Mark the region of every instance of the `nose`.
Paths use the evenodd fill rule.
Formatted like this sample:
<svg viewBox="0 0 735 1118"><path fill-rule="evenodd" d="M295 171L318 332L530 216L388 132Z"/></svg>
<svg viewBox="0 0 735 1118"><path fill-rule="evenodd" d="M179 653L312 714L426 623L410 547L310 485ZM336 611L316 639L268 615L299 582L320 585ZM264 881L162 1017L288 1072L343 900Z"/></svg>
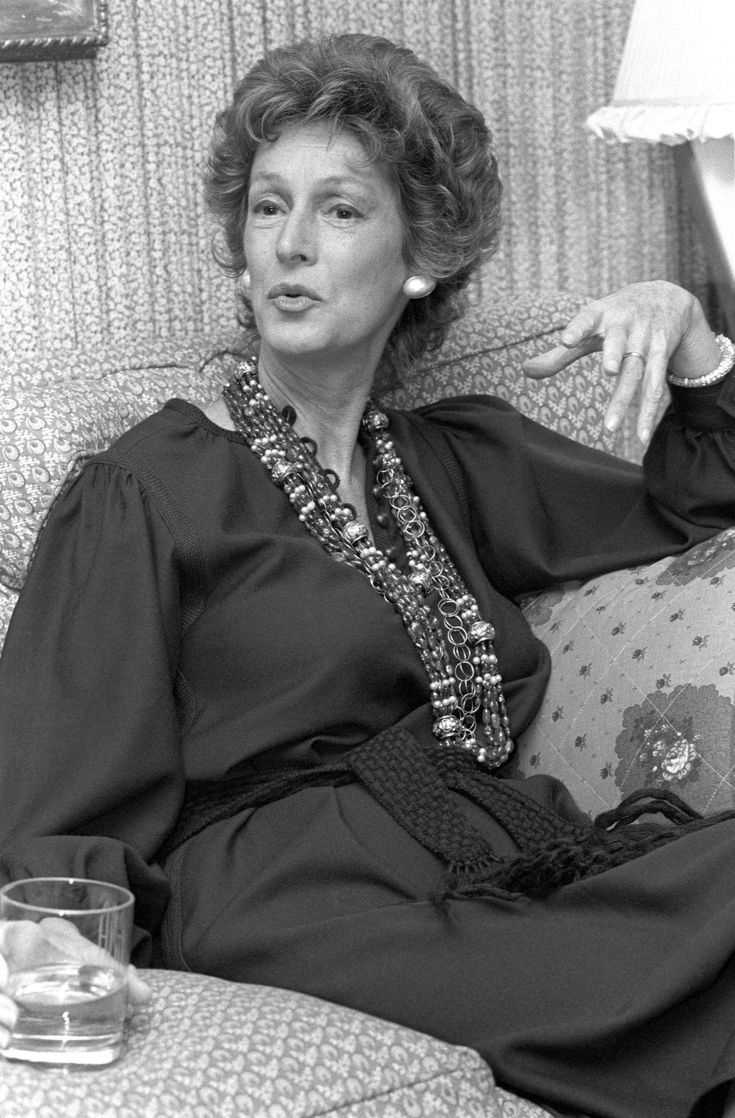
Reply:
<svg viewBox="0 0 735 1118"><path fill-rule="evenodd" d="M294 208L288 214L282 223L276 249L278 258L281 263L301 262L306 263L313 262L316 254L316 236L313 219L302 210Z"/></svg>

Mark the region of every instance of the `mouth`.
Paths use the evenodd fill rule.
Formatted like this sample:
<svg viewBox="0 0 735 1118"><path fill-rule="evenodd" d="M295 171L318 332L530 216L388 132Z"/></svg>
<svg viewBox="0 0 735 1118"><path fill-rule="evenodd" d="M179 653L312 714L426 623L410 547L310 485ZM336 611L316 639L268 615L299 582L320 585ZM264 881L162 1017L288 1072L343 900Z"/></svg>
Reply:
<svg viewBox="0 0 735 1118"><path fill-rule="evenodd" d="M314 301L318 301L320 297L313 289L299 284L280 283L271 288L268 294L268 298L276 298L282 296L298 298L303 296L309 298Z"/></svg>
<svg viewBox="0 0 735 1118"><path fill-rule="evenodd" d="M282 283L274 286L268 293L268 299L272 302L281 310L293 313L305 310L314 304L321 301L320 296L312 289L302 285Z"/></svg>

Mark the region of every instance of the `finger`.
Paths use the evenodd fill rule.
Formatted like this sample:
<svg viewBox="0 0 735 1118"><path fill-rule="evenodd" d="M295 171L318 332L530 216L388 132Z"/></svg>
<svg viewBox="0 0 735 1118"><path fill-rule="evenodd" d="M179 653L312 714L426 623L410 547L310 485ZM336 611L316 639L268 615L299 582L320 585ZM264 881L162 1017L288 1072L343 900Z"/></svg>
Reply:
<svg viewBox="0 0 735 1118"><path fill-rule="evenodd" d="M594 303L583 307L570 321L562 333L561 338L562 345L568 348L573 348L600 338L601 334L600 328L601 324L601 308Z"/></svg>
<svg viewBox="0 0 735 1118"><path fill-rule="evenodd" d="M44 965L58 961L58 950L50 945L40 929L39 924L26 920L12 920L4 922L0 930L0 950L14 971L25 969L35 965Z"/></svg>
<svg viewBox="0 0 735 1118"><path fill-rule="evenodd" d="M570 365L575 361L599 349L601 344L600 339L589 339L578 345L570 347L562 345L525 360L522 364L522 368L525 374L534 379L542 379L555 375Z"/></svg>
<svg viewBox="0 0 735 1118"><path fill-rule="evenodd" d="M608 357L609 366L606 371L617 372L618 378L606 410L604 421L605 428L612 433L618 430L627 411L637 394L645 374L646 364L645 356L640 351L631 351L618 357Z"/></svg>
<svg viewBox="0 0 735 1118"><path fill-rule="evenodd" d="M639 372L645 367L646 357L648 346L647 337L629 336L628 330L623 327L610 327L605 335L602 347L601 366L605 374L612 376L618 376L626 373L631 374L631 368L638 367ZM628 359L631 354L635 355L637 360L632 362Z"/></svg>
<svg viewBox="0 0 735 1118"><path fill-rule="evenodd" d="M87 939L72 922L59 918L53 917L42 920L40 925L48 942L59 952L77 962L106 968L112 965L117 969L121 965L107 949ZM149 999L148 987L141 979L137 979L142 1004Z"/></svg>
<svg viewBox="0 0 735 1118"><path fill-rule="evenodd" d="M63 951L76 960L95 965L108 966L111 961L111 956L105 949L87 940L74 925L67 921L57 918L49 918L41 922L46 938L58 949ZM152 997L152 989L140 976L135 966L129 965L126 969L127 992L131 1006L143 1006L149 1003Z"/></svg>
<svg viewBox="0 0 735 1118"><path fill-rule="evenodd" d="M535 379L542 379L556 374L577 360L601 349L603 344L600 328L601 324L601 314L596 304L592 304L585 307L572 318L561 334L561 345L527 360L521 365L525 374Z"/></svg>
<svg viewBox="0 0 735 1118"><path fill-rule="evenodd" d="M86 938L72 922L59 917L50 917L42 920L39 925L45 940L59 955L84 964L106 966L110 961L110 955L101 947Z"/></svg>
<svg viewBox="0 0 735 1118"><path fill-rule="evenodd" d="M89 942L81 933L74 923L61 917L46 917L39 922L39 927L42 931L45 938L48 942L64 950L76 950Z"/></svg>
<svg viewBox="0 0 735 1118"><path fill-rule="evenodd" d="M130 1002L133 1006L143 1006L148 1004L151 1000L153 992L151 988L141 977L135 966L131 964L128 968L127 976L128 988L128 994Z"/></svg>
<svg viewBox="0 0 735 1118"><path fill-rule="evenodd" d="M650 439L654 425L657 421L661 402L666 393L666 379L669 355L668 347L663 339L653 339L649 348L644 379L642 385L637 427L638 437L645 445Z"/></svg>
<svg viewBox="0 0 735 1118"><path fill-rule="evenodd" d="M17 1005L8 997L4 995L0 995L0 1047L5 1047L10 1039L10 1035L17 1021L19 1011Z"/></svg>

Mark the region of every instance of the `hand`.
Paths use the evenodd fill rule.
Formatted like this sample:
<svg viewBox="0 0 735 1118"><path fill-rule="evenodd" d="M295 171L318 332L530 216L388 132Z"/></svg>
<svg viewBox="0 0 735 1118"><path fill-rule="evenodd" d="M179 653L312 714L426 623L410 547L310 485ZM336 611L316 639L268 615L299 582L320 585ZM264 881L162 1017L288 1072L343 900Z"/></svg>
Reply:
<svg viewBox="0 0 735 1118"><path fill-rule="evenodd" d="M524 373L539 380L554 374L591 352L602 351L602 370L618 379L606 411L605 426L611 432L617 430L640 385L641 389L637 429L640 440L647 444L666 386L667 370L678 376L696 378L714 370L720 362L720 351L714 334L708 325L699 301L684 289L666 281L654 281L633 284L587 305L572 318L562 335L560 345L523 363Z"/></svg>
<svg viewBox="0 0 735 1118"><path fill-rule="evenodd" d="M23 968L72 960L89 964L106 964L109 958L106 952L83 937L71 922L53 916L37 923L25 920L0 922L0 992L7 988L9 977L7 958L12 955L15 971ZM151 989L141 978L133 964L127 967L128 1004L137 1007L147 1004L151 997ZM4 993L0 993L0 1048L7 1046L18 1015L17 1005Z"/></svg>

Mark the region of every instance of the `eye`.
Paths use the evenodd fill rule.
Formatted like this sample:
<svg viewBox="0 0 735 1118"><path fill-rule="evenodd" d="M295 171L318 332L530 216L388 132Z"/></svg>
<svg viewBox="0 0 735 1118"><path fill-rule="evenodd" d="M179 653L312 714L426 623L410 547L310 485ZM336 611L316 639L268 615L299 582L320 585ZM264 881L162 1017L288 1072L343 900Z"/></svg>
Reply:
<svg viewBox="0 0 735 1118"><path fill-rule="evenodd" d="M359 218L361 215L359 211L354 207L344 203L340 203L332 207L330 213L339 220L349 220Z"/></svg>
<svg viewBox="0 0 735 1118"><path fill-rule="evenodd" d="M280 211L281 207L278 201L270 198L263 198L252 203L250 208L252 214L263 217L275 217Z"/></svg>

